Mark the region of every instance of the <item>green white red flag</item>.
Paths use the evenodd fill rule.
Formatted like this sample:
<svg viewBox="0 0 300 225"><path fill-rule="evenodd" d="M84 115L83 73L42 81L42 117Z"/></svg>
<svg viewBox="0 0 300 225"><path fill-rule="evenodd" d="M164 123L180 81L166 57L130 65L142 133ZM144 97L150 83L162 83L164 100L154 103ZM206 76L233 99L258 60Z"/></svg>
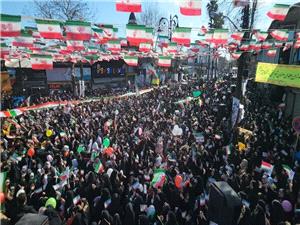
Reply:
<svg viewBox="0 0 300 225"><path fill-rule="evenodd" d="M163 67L170 67L171 65L171 61L172 57L166 56L159 56L158 62L158 66Z"/></svg>
<svg viewBox="0 0 300 225"><path fill-rule="evenodd" d="M284 164L282 166L283 168L286 172L288 174L289 180L293 180L295 173L288 165Z"/></svg>
<svg viewBox="0 0 300 225"><path fill-rule="evenodd" d="M285 51L289 49L293 46L293 42L291 41L287 42L286 42L284 46L283 51Z"/></svg>
<svg viewBox="0 0 300 225"><path fill-rule="evenodd" d="M261 48L264 49L270 49L272 47L273 43L266 41L265 40L262 44Z"/></svg>
<svg viewBox="0 0 300 225"><path fill-rule="evenodd" d="M0 36L3 37L16 37L20 35L21 31L21 16L17 16L2 14L0 14Z"/></svg>
<svg viewBox="0 0 300 225"><path fill-rule="evenodd" d="M275 41L274 43L274 47L279 48L281 48L284 42L280 41Z"/></svg>
<svg viewBox="0 0 300 225"><path fill-rule="evenodd" d="M198 53L200 50L197 44L196 43L192 43L190 49L192 52Z"/></svg>
<svg viewBox="0 0 300 225"><path fill-rule="evenodd" d="M209 43L212 43L213 39L214 30L213 32L213 30L209 30L205 35L205 41Z"/></svg>
<svg viewBox="0 0 300 225"><path fill-rule="evenodd" d="M155 188L161 188L164 184L166 180L166 175L164 170L160 169L156 170L154 172L153 180L152 178L151 185Z"/></svg>
<svg viewBox="0 0 300 225"><path fill-rule="evenodd" d="M120 43L122 47L124 46L125 48L128 44L127 43L127 39L122 39L121 38Z"/></svg>
<svg viewBox="0 0 300 225"><path fill-rule="evenodd" d="M85 47L84 46L83 41L77 40L67 40L67 50L70 51L79 51L84 50Z"/></svg>
<svg viewBox="0 0 300 225"><path fill-rule="evenodd" d="M153 28L146 28L145 32L146 32L145 36L146 35L145 39L146 37L146 42L148 42L152 44L153 44Z"/></svg>
<svg viewBox="0 0 300 225"><path fill-rule="evenodd" d="M183 27L177 27L174 32L172 36L172 42L176 42L178 44L182 45L189 46L191 41L191 28Z"/></svg>
<svg viewBox="0 0 300 225"><path fill-rule="evenodd" d="M172 42L170 43L169 44L167 48L167 52L172 53L177 53L177 43Z"/></svg>
<svg viewBox="0 0 300 225"><path fill-rule="evenodd" d="M79 21L66 21L65 24L66 34L66 38L69 40L90 40L92 34L91 29L91 25L89 22Z"/></svg>
<svg viewBox="0 0 300 225"><path fill-rule="evenodd" d="M215 29L213 35L212 42L217 45L226 44L228 40L228 29Z"/></svg>
<svg viewBox="0 0 300 225"><path fill-rule="evenodd" d="M232 38L238 41L241 41L243 38L245 32L236 32L232 34L231 37Z"/></svg>
<svg viewBox="0 0 300 225"><path fill-rule="evenodd" d="M201 15L201 0L181 0L180 3L180 12L182 15L191 16L197 16Z"/></svg>
<svg viewBox="0 0 300 225"><path fill-rule="evenodd" d="M1 43L1 52L0 50L1 54L1 59L5 59L3 58L7 55L9 55L10 51L9 45L8 47L6 44L7 43Z"/></svg>
<svg viewBox="0 0 300 225"><path fill-rule="evenodd" d="M282 4L275 4L271 10L267 13L267 17L268 15L271 19L275 20L284 21L285 18L289 10L290 5Z"/></svg>
<svg viewBox="0 0 300 225"><path fill-rule="evenodd" d="M127 65L132 66L137 66L138 64L138 57L136 56L124 56L124 60Z"/></svg>
<svg viewBox="0 0 300 225"><path fill-rule="evenodd" d="M101 161L100 160L99 158L97 163L95 163L94 168L94 172L100 174L104 172L104 167Z"/></svg>
<svg viewBox="0 0 300 225"><path fill-rule="evenodd" d="M150 51L152 46L151 43L140 43L139 47L139 51L142 52L149 52Z"/></svg>
<svg viewBox="0 0 300 225"><path fill-rule="evenodd" d="M249 5L249 0L233 0L233 3L235 7L244 7Z"/></svg>
<svg viewBox="0 0 300 225"><path fill-rule="evenodd" d="M26 47L28 48L33 47L33 39L31 33L27 32L29 31L23 30L22 29L21 34L19 37L15 37L13 41L12 40L12 45L18 47Z"/></svg>
<svg viewBox="0 0 300 225"><path fill-rule="evenodd" d="M4 115L4 117L15 117L20 115L23 114L24 111L21 109L10 109L12 110L3 111Z"/></svg>
<svg viewBox="0 0 300 225"><path fill-rule="evenodd" d="M169 40L168 36L159 35L158 37L159 43L159 47L163 48L164 46L165 48L168 47L169 41Z"/></svg>
<svg viewBox="0 0 300 225"><path fill-rule="evenodd" d="M260 41L265 41L269 34L267 33L269 32L262 32L258 30L254 32L254 34L257 40Z"/></svg>
<svg viewBox="0 0 300 225"><path fill-rule="evenodd" d="M300 40L297 40L294 45L295 50L296 49L300 48Z"/></svg>
<svg viewBox="0 0 300 225"><path fill-rule="evenodd" d="M267 56L271 57L275 57L277 52L277 49L269 49L266 54Z"/></svg>
<svg viewBox="0 0 300 225"><path fill-rule="evenodd" d="M119 40L109 40L107 44L108 48L107 49L112 52L117 52L121 51L121 45Z"/></svg>
<svg viewBox="0 0 300 225"><path fill-rule="evenodd" d="M234 59L239 59L241 55L243 52L241 51L237 52L233 52L231 53L231 57Z"/></svg>
<svg viewBox="0 0 300 225"><path fill-rule="evenodd" d="M92 28L92 38L94 39L92 39L95 43L99 44L103 44L104 43L103 38L104 40L103 35L103 29L99 28Z"/></svg>
<svg viewBox="0 0 300 225"><path fill-rule="evenodd" d="M242 51L248 51L249 50L250 42L248 41L244 42L242 42L240 47L238 48Z"/></svg>
<svg viewBox="0 0 300 225"><path fill-rule="evenodd" d="M208 30L203 24L200 29L200 34L201 36L205 35L208 31Z"/></svg>
<svg viewBox="0 0 300 225"><path fill-rule="evenodd" d="M48 55L42 55L32 54L31 57L31 61L32 69L35 70L48 70L53 69L53 61L52 56Z"/></svg>
<svg viewBox="0 0 300 225"><path fill-rule="evenodd" d="M99 25L102 30L103 30L102 34L103 38L103 40L107 42L109 40L114 39L114 30L113 25L105 24L101 24L103 25Z"/></svg>
<svg viewBox="0 0 300 225"><path fill-rule="evenodd" d="M258 51L261 49L261 44L255 40L252 40L250 41L249 50Z"/></svg>
<svg viewBox="0 0 300 225"><path fill-rule="evenodd" d="M261 170L265 171L270 175L271 175L274 167L273 165L264 161L262 161L261 166Z"/></svg>
<svg viewBox="0 0 300 225"><path fill-rule="evenodd" d="M61 39L63 38L61 29L60 22L55 20L46 20L36 19L37 28L41 36L42 37L46 39Z"/></svg>
<svg viewBox="0 0 300 225"><path fill-rule="evenodd" d="M287 41L288 39L288 30L280 29L274 29L276 30L272 30L270 33L271 36L276 40L283 41Z"/></svg>
<svg viewBox="0 0 300 225"><path fill-rule="evenodd" d="M142 7L141 2L140 0L116 0L116 11L125 12L140 12L142 11Z"/></svg>
<svg viewBox="0 0 300 225"><path fill-rule="evenodd" d="M147 41L146 36L146 27L142 25L135 25L127 24L126 27L126 36L128 41L130 45L135 46L139 46L140 43L145 42Z"/></svg>

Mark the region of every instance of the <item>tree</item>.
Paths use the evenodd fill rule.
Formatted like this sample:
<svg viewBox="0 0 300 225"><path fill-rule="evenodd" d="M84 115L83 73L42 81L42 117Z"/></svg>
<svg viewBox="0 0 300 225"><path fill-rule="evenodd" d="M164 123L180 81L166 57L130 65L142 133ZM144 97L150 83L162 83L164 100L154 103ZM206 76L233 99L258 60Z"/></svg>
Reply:
<svg viewBox="0 0 300 225"><path fill-rule="evenodd" d="M34 0L36 13L36 16L43 18L51 19L68 20L89 20L93 19L94 15L94 13L89 6L87 2L78 0Z"/></svg>
<svg viewBox="0 0 300 225"><path fill-rule="evenodd" d="M157 4L153 4L149 3L143 8L143 12L139 15L137 19L139 24L142 24L147 26L148 27L154 27L154 28L158 26L159 19L162 17L162 13L161 12L157 6Z"/></svg>
<svg viewBox="0 0 300 225"><path fill-rule="evenodd" d="M207 9L209 17L209 28L222 28L224 24L224 18L222 13L220 11L218 14L218 4L216 0L210 0L208 4L207 5Z"/></svg>

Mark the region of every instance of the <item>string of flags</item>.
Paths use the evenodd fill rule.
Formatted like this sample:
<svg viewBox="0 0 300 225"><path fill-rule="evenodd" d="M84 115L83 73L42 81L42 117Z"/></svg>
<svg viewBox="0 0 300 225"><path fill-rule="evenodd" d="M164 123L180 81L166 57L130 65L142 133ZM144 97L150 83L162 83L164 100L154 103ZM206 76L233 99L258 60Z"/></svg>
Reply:
<svg viewBox="0 0 300 225"><path fill-rule="evenodd" d="M20 16L1 14L0 19L1 26L0 31L2 39L1 44L1 58L6 64L10 65L19 63L19 65L38 70L43 69L53 69L53 62L71 62L75 63L80 62L92 64L97 61L106 61L123 59L129 66L138 66L138 62L139 58L155 58L158 66L165 67L171 67L171 60L175 58L186 59L196 57L199 55L208 55L212 53L200 51L201 46L209 46L214 49L226 49L231 55L233 59L238 59L243 52L248 51L258 52L265 49L265 54L270 57L274 57L278 49L283 47L284 52L291 47L300 48L300 32L295 32L294 37L289 37L290 32L286 29L276 29L268 31L254 30L252 31L254 39L242 41L246 31L241 31L235 32L230 35L228 29L212 29L208 30L205 26L201 26L200 33L205 38L191 43L191 32L192 28L184 27L176 27L171 37L159 35L156 41L154 37L154 29L143 25L134 25L130 24L126 25L126 39L117 37L118 28L108 24L95 24L83 21L63 21L44 19L35 19L36 27L25 27L23 30L21 25L22 17ZM201 0L184 0L180 2L180 12L184 15L192 16L201 15ZM116 10L122 12L142 12L141 0L116 0ZM274 20L284 20L290 7L289 5L277 4L266 14ZM234 6L243 7L250 3L248 0L234 0ZM220 57L219 51L213 53L214 57ZM157 50L157 45L161 51Z"/></svg>

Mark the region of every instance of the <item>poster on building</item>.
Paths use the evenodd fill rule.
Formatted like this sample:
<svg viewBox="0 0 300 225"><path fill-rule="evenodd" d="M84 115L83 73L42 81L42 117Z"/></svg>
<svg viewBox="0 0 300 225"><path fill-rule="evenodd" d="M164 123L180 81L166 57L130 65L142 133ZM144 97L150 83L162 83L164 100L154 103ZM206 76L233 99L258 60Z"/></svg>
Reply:
<svg viewBox="0 0 300 225"><path fill-rule="evenodd" d="M275 85L291 87L300 88L300 66L292 65L275 64L267 63L263 63L259 62L257 66L255 81L257 82L273 84Z"/></svg>

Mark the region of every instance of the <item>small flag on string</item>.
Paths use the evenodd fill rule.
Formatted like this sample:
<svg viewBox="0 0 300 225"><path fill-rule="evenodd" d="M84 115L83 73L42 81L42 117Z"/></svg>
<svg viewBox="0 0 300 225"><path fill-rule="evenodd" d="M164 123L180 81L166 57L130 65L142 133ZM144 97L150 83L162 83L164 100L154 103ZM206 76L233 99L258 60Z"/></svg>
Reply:
<svg viewBox="0 0 300 225"><path fill-rule="evenodd" d="M285 18L289 10L290 5L280 4L275 4L271 10L267 13L267 17L268 15L271 19L275 20L284 21Z"/></svg>
<svg viewBox="0 0 300 225"><path fill-rule="evenodd" d="M80 197L78 194L77 196L73 198L73 204L76 205L80 202Z"/></svg>
<svg viewBox="0 0 300 225"><path fill-rule="evenodd" d="M276 30L272 30L270 33L271 36L275 39L281 41L287 41L288 39L288 30L280 29L274 29Z"/></svg>

